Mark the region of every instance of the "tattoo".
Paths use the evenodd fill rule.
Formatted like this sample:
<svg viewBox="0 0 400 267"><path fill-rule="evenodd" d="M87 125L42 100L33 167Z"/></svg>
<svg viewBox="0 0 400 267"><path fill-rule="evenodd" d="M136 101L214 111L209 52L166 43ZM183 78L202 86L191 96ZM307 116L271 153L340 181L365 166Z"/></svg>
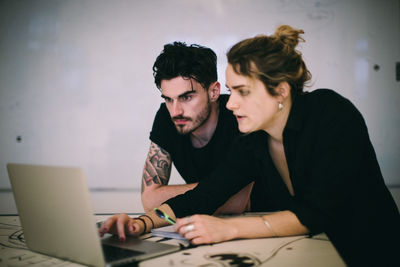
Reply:
<svg viewBox="0 0 400 267"><path fill-rule="evenodd" d="M145 186L149 186L153 184L158 184L163 185L167 184L170 177L171 167L171 158L168 152L152 142L150 148L146 161L143 172L142 187L142 193Z"/></svg>

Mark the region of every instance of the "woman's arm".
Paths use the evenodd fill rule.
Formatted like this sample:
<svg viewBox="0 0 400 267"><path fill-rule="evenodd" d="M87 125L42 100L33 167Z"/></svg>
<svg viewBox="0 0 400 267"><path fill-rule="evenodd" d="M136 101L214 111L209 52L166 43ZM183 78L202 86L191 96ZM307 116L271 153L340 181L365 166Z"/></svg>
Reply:
<svg viewBox="0 0 400 267"><path fill-rule="evenodd" d="M255 238L302 235L309 233L308 229L302 225L294 213L290 211L283 211L263 216L251 217L221 218L205 215L195 215L177 219L174 228L179 233L194 244L203 244L216 243L241 238ZM136 236L148 232L152 229L168 225L168 223L156 215L153 210L137 218L131 218L125 214L119 214L111 217L103 223L99 230L101 236L108 232L114 234L118 235L121 241L125 241L127 235L132 235ZM160 208L175 220L175 215L171 208L164 203Z"/></svg>
<svg viewBox="0 0 400 267"><path fill-rule="evenodd" d="M99 229L99 235L103 237L105 233L109 233L114 235L118 235L119 238L123 243L126 239L126 235L137 236L150 232L152 228L157 228L169 225L169 223L163 219L157 216L153 209L145 214L135 218L130 217L124 213L120 214L116 214L104 221ZM169 206L163 203L158 209L162 210L167 214L174 220L176 220L175 214Z"/></svg>
<svg viewBox="0 0 400 267"><path fill-rule="evenodd" d="M291 236L308 234L309 232L307 228L303 225L300 222L294 213L290 211L283 211L263 216L253 217L219 218L206 215L195 215L188 217L178 219L174 229L194 244L203 244L216 243L239 238L257 238L283 236Z"/></svg>

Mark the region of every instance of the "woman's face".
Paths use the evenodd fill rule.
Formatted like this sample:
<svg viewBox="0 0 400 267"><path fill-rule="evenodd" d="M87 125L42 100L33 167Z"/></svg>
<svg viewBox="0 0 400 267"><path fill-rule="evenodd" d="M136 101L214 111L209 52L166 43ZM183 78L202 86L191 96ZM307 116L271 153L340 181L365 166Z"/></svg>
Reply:
<svg viewBox="0 0 400 267"><path fill-rule="evenodd" d="M243 133L250 133L259 130L263 130L267 131L273 127L279 115L278 105L280 100L280 96L274 96L270 95L265 86L260 80L237 74L229 63L226 72L226 86L231 92L230 98L226 105L227 108L233 112L238 122L239 130Z"/></svg>

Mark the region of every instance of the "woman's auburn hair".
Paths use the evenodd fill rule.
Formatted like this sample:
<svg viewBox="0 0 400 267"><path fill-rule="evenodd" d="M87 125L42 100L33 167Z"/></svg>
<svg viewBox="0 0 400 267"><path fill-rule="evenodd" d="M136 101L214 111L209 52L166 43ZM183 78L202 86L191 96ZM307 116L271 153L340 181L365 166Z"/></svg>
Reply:
<svg viewBox="0 0 400 267"><path fill-rule="evenodd" d="M302 55L296 48L300 41L306 42L300 35L305 33L302 29L296 29L288 25L282 25L276 28L275 33L269 36L265 35L260 35L240 41L229 50L227 54L228 63L233 67L234 71L238 74L258 79L263 82L268 91L272 95L277 95L275 88L282 82L286 82L290 85L292 99L294 100L296 96L303 93L303 89L307 82L311 80L311 74L307 68L303 60Z"/></svg>

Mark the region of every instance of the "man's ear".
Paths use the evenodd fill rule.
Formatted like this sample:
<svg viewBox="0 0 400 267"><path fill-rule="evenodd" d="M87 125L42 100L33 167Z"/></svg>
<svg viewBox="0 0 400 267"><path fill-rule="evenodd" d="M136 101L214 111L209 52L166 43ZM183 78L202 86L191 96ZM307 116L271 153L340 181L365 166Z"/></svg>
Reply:
<svg viewBox="0 0 400 267"><path fill-rule="evenodd" d="M208 92L210 101L213 102L217 101L220 95L220 83L217 81L210 84Z"/></svg>

